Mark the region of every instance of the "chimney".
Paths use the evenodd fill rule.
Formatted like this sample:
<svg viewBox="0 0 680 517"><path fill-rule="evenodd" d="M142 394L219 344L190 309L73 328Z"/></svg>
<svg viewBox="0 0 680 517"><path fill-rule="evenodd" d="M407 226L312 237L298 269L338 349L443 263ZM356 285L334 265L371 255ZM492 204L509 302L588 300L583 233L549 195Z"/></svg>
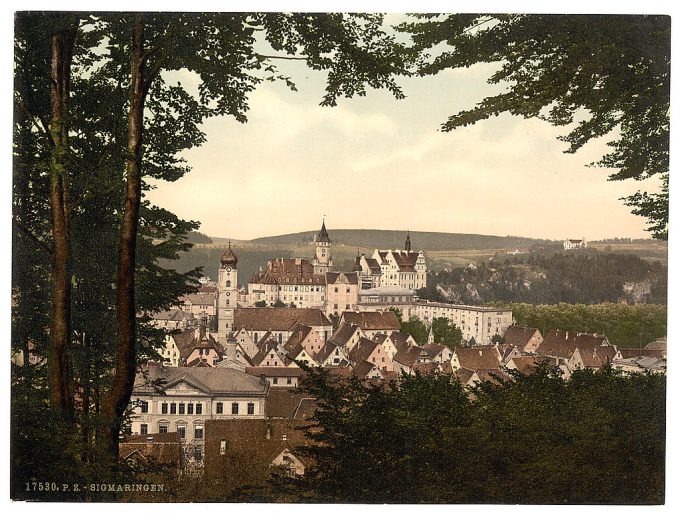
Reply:
<svg viewBox="0 0 680 517"><path fill-rule="evenodd" d="M270 441L271 437L272 428L271 424L267 424L266 429L266 439Z"/></svg>

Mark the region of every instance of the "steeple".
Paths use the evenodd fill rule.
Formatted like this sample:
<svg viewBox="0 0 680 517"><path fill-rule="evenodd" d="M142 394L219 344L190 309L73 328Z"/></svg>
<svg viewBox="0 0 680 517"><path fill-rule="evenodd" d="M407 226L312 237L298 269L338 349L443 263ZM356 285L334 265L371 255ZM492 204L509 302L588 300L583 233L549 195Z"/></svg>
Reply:
<svg viewBox="0 0 680 517"><path fill-rule="evenodd" d="M316 247L315 256L312 262L314 269L314 274L324 274L331 270L333 264L331 256L331 245L332 245L325 226L325 218L324 216L321 229L319 233L316 237Z"/></svg>
<svg viewBox="0 0 680 517"><path fill-rule="evenodd" d="M407 229L407 235L405 243L405 247L404 249L408 252L412 251L411 250L411 246L410 233Z"/></svg>
<svg viewBox="0 0 680 517"><path fill-rule="evenodd" d="M321 229L317 237L316 241L319 242L324 242L329 243L331 242L326 229L325 224L325 218L324 216Z"/></svg>

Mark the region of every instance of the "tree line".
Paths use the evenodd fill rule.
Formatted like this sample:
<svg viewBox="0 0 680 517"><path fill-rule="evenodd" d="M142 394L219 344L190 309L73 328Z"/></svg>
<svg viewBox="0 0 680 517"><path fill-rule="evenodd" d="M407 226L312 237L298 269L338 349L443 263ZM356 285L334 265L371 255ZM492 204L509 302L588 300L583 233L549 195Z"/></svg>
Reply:
<svg viewBox="0 0 680 517"><path fill-rule="evenodd" d="M471 304L495 301L532 303L539 304L566 303L589 304L624 301L631 303L646 303L665 304L667 300L668 269L658 261L647 261L629 254L589 252L585 253L556 253L548 255L531 253L502 258L476 265L429 273L428 286L418 292L419 296L436 301L448 301Z"/></svg>

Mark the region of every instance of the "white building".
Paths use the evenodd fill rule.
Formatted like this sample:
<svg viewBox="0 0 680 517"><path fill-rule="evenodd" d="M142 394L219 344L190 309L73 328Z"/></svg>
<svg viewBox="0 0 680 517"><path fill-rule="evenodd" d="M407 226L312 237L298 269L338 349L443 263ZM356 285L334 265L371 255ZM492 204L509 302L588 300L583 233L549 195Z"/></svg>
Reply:
<svg viewBox="0 0 680 517"><path fill-rule="evenodd" d="M191 449L195 461L202 462L205 433L205 421L213 419L261 419L265 417L265 399L268 392L268 384L260 378L232 369L222 368L150 367L146 377L138 373L131 398L132 415L131 430L132 434L146 434L178 432L183 446ZM151 383L160 379L164 379L163 385L164 393L160 393Z"/></svg>
<svg viewBox="0 0 680 517"><path fill-rule="evenodd" d="M584 249L588 247L585 237L580 240L576 239L568 239L563 242L564 251L565 250L580 249Z"/></svg>
<svg viewBox="0 0 680 517"><path fill-rule="evenodd" d="M433 318L445 318L462 330L463 338L468 342L472 337L476 343L483 345L492 344L492 336L497 335L503 335L505 331L512 323L512 311L489 307L463 305L435 302L417 299L413 306L410 314L415 316L428 326L432 324Z"/></svg>

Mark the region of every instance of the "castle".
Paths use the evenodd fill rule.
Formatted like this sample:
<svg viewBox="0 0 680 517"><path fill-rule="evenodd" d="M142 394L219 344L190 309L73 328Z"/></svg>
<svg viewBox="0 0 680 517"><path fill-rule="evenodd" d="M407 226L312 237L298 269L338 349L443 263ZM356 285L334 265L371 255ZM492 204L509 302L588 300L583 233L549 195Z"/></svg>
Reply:
<svg viewBox="0 0 680 517"><path fill-rule="evenodd" d="M401 288L412 292L425 286L427 279L427 265L423 251L412 251L410 233L407 232L404 250L384 250L376 249L370 258L357 254L354 270L346 272L333 271L332 244L324 220L318 233L314 236L315 250L313 259L298 258L282 258L270 259L264 267L254 273L248 283L247 306L254 307L286 306L300 308L315 308L323 310L329 316L333 314L340 316L345 310L359 310L360 290L371 289L374 294L376 289ZM217 283L218 337L225 339L234 329L234 312L236 308L238 260L230 244L221 257Z"/></svg>

